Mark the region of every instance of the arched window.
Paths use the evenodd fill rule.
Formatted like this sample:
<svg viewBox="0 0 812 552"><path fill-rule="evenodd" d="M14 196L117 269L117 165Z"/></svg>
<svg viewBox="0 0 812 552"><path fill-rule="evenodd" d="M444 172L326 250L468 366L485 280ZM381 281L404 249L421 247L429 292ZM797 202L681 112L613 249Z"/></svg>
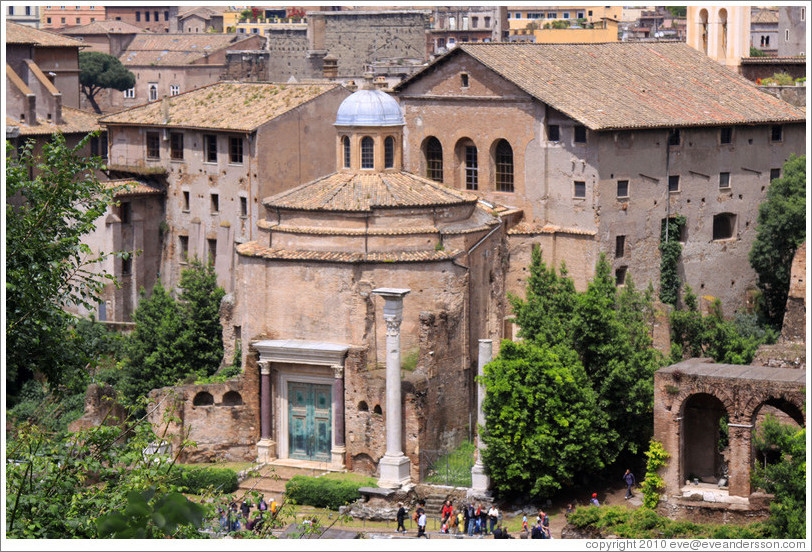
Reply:
<svg viewBox="0 0 812 552"><path fill-rule="evenodd" d="M442 147L438 139L434 137L431 137L427 140L425 153L427 176L430 179L439 182L443 182L443 156Z"/></svg>
<svg viewBox="0 0 812 552"><path fill-rule="evenodd" d="M513 156L512 149L509 143L503 139L498 142L495 152L496 184L496 190L503 192L514 192Z"/></svg>
<svg viewBox="0 0 812 552"><path fill-rule="evenodd" d="M225 393L222 400L222 406L233 406L242 405L243 401L241 396L239 392L235 391L230 391Z"/></svg>
<svg viewBox="0 0 812 552"><path fill-rule="evenodd" d="M351 162L351 156L350 141L349 137L345 136L342 138L343 152L343 164L344 168L350 168Z"/></svg>
<svg viewBox="0 0 812 552"><path fill-rule="evenodd" d="M206 391L202 391L195 395L193 402L193 406L206 406L214 404L214 400L212 395Z"/></svg>
<svg viewBox="0 0 812 552"><path fill-rule="evenodd" d="M361 139L361 169L370 169L374 168L374 140L368 136Z"/></svg>
<svg viewBox="0 0 812 552"><path fill-rule="evenodd" d="M369 409L368 404L364 401L360 401L358 405L358 410L363 412L367 412Z"/></svg>
<svg viewBox="0 0 812 552"><path fill-rule="evenodd" d="M384 144L384 168L394 168L395 145L395 141L393 137L390 136L385 139Z"/></svg>
<svg viewBox="0 0 812 552"><path fill-rule="evenodd" d="M708 13L706 9L702 9L699 13L701 29L702 48L703 52L707 55L708 51Z"/></svg>

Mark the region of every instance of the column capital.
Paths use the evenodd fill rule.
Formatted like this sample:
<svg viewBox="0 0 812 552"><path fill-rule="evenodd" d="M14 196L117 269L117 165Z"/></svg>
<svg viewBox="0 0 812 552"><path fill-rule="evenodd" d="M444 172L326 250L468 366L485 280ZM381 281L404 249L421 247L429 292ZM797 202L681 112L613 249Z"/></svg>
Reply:
<svg viewBox="0 0 812 552"><path fill-rule="evenodd" d="M271 373L271 361L260 361L258 362L260 369L260 374L263 375L270 375Z"/></svg>
<svg viewBox="0 0 812 552"><path fill-rule="evenodd" d="M344 366L342 365L332 365L331 367L333 371L334 378L339 379L343 378L344 372Z"/></svg>

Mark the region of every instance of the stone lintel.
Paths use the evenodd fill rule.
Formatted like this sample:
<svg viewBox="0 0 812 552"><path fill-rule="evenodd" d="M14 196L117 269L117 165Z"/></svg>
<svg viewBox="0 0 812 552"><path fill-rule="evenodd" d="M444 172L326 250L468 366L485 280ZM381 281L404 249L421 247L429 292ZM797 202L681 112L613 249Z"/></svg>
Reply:
<svg viewBox="0 0 812 552"><path fill-rule="evenodd" d="M344 359L350 346L341 344L301 340L263 340L251 344L260 354L259 362L273 362L330 366L343 365Z"/></svg>

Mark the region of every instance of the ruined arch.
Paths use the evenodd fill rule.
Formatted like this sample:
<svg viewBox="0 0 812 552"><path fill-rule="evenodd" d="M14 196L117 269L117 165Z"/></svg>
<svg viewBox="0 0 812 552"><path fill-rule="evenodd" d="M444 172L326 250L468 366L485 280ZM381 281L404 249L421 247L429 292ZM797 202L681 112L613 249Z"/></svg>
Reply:
<svg viewBox="0 0 812 552"><path fill-rule="evenodd" d="M724 470L724 457L718 445L721 436L720 422L724 416L729 415L729 411L721 400L713 394L702 392L692 394L683 402L680 409L682 442L680 452L680 480L697 480L707 483L716 483L723 474Z"/></svg>
<svg viewBox="0 0 812 552"><path fill-rule="evenodd" d="M243 404L243 399L239 392L235 391L228 391L223 395L222 404L224 406L238 406Z"/></svg>
<svg viewBox="0 0 812 552"><path fill-rule="evenodd" d="M214 404L214 399L210 392L205 391L201 391L194 396L193 403L194 406L209 406Z"/></svg>

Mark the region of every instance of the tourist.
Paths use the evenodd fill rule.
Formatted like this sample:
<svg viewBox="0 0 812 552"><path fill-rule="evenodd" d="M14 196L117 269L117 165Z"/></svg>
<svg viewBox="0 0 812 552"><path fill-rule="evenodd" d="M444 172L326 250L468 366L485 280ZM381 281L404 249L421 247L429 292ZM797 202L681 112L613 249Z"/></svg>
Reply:
<svg viewBox="0 0 812 552"><path fill-rule="evenodd" d="M633 497L632 490L633 485L636 483L635 477L631 471L628 468L623 476L623 480L625 481L627 488L625 499L629 499Z"/></svg>
<svg viewBox="0 0 812 552"><path fill-rule="evenodd" d="M488 511L488 518L490 525L490 532L493 533L495 527L498 521L499 515L499 511L495 504L492 504L490 509Z"/></svg>
<svg viewBox="0 0 812 552"><path fill-rule="evenodd" d="M468 535L472 537L476 528L478 518L475 507L474 507L473 503L469 504L467 511L469 519L468 526Z"/></svg>
<svg viewBox="0 0 812 552"><path fill-rule="evenodd" d="M421 537L428 538L425 531L427 518L425 512L421 507L420 512L421 512L418 518L418 529L417 538Z"/></svg>
<svg viewBox="0 0 812 552"><path fill-rule="evenodd" d="M251 507L251 503L247 500L243 500L241 504L240 509L242 516L245 520L248 520L250 512Z"/></svg>
<svg viewBox="0 0 812 552"><path fill-rule="evenodd" d="M466 528L465 520L465 516L463 512L467 510L464 504L462 507L462 511L457 510L456 516L457 522L455 526L457 530L457 534L465 534L465 526Z"/></svg>
<svg viewBox="0 0 812 552"><path fill-rule="evenodd" d="M402 502L399 502L398 505L399 508L396 515L397 519L397 527L396 532L401 532L405 533L406 531L404 523L407 516L407 511L404 506Z"/></svg>
<svg viewBox="0 0 812 552"><path fill-rule="evenodd" d="M472 506L463 504L462 506L462 510L464 521L464 528L463 533L469 535L471 534L469 530L472 525L472 512L471 510Z"/></svg>
<svg viewBox="0 0 812 552"><path fill-rule="evenodd" d="M452 513L453 513L453 509L451 500L446 500L441 510L441 526L446 525L446 530L442 532L447 532L448 525L449 523L449 519Z"/></svg>
<svg viewBox="0 0 812 552"><path fill-rule="evenodd" d="M598 506L600 505L598 500L597 497L597 493L593 493L590 502L591 505Z"/></svg>
<svg viewBox="0 0 812 552"><path fill-rule="evenodd" d="M530 538L533 539L541 539L545 538L543 529L542 528L540 520L533 528L531 531L531 535Z"/></svg>
<svg viewBox="0 0 812 552"><path fill-rule="evenodd" d="M565 517L569 517L570 514L574 512L574 507L572 503L568 503L567 508L565 512Z"/></svg>
<svg viewBox="0 0 812 552"><path fill-rule="evenodd" d="M526 514L523 514L522 521L522 531L526 533L530 532L529 531L528 525L527 518Z"/></svg>
<svg viewBox="0 0 812 552"><path fill-rule="evenodd" d="M501 527L495 527L497 528L491 530L494 539L501 539L502 537L502 531Z"/></svg>

